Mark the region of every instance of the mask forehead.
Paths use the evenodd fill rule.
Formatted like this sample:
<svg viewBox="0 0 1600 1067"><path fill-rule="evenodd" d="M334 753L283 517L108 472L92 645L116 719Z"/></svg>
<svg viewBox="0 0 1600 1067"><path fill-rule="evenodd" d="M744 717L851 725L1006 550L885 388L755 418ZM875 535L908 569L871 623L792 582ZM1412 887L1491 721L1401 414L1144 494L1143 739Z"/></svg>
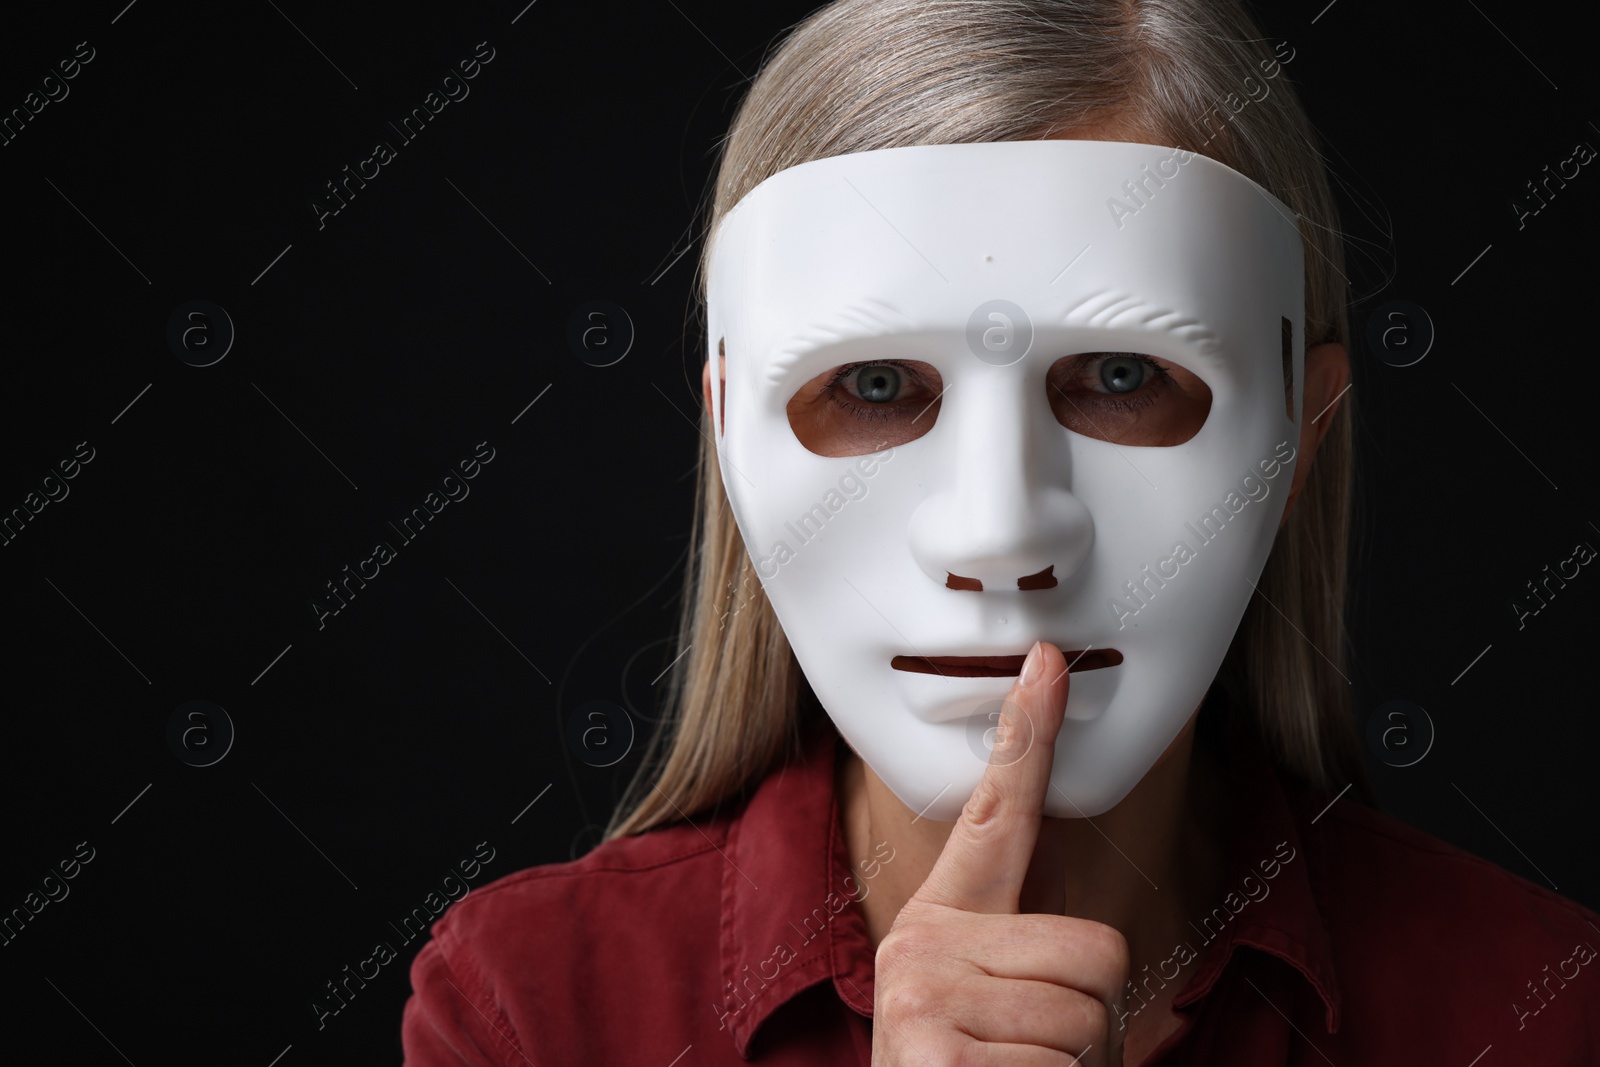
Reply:
<svg viewBox="0 0 1600 1067"><path fill-rule="evenodd" d="M956 364L973 353L968 329L992 301L1006 301L1012 325L1031 334L1031 353L1053 356L1073 351L1126 349L1171 358L1209 381L1230 381L1245 402L1282 400L1281 320L1289 319L1298 337L1303 315L1303 245L1293 212L1259 185L1216 160L1171 148L1124 142L1046 140L881 149L809 162L780 172L756 187L723 219L710 264L711 345L726 334L730 359L742 364L744 384L772 412L804 381L839 362L885 356L883 348L856 356L850 342L905 340L911 350L886 354Z"/></svg>

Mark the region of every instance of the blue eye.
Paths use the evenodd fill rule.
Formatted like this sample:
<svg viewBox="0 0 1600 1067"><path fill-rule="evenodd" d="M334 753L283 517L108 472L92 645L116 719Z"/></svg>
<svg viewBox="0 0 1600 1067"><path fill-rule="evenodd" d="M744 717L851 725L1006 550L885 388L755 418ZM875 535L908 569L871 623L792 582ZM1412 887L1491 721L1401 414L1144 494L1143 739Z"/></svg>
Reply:
<svg viewBox="0 0 1600 1067"><path fill-rule="evenodd" d="M885 364L864 365L853 373L857 391L862 399L874 403L886 403L894 400L900 391L901 379L900 373L895 367Z"/></svg>
<svg viewBox="0 0 1600 1067"><path fill-rule="evenodd" d="M1115 394L1132 392L1141 387L1150 376L1150 365L1147 361L1131 356L1113 356L1101 361L1099 368L1099 379L1108 392Z"/></svg>
<svg viewBox="0 0 1600 1067"><path fill-rule="evenodd" d="M862 362L843 365L830 372L821 386L820 399L858 420L896 420L914 423L939 400L941 379L936 369L925 363L887 360L880 362ZM824 381L820 377L813 385Z"/></svg>

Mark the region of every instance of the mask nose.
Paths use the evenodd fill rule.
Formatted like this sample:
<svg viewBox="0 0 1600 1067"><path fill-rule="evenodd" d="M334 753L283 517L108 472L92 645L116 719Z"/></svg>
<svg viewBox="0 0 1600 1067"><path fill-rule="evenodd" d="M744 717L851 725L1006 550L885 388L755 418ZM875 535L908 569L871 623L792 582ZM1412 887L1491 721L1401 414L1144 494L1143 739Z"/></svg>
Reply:
<svg viewBox="0 0 1600 1067"><path fill-rule="evenodd" d="M1016 368L996 369L996 373L975 375L958 400L952 388L940 416L941 428L948 426L954 438L946 441L951 467L940 488L923 501L911 518L909 537L912 553L920 568L939 584L959 589L1006 590L1048 588L1078 571L1094 542L1094 522L1086 506L1066 488L1069 467L1059 429L1044 397L1026 394L1027 376L1014 373Z"/></svg>

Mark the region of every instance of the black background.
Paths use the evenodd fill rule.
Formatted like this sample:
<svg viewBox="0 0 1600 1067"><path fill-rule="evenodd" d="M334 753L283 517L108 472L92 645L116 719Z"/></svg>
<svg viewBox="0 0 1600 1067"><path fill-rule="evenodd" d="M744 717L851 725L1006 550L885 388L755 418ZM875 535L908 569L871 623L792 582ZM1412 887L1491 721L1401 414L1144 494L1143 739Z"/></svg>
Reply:
<svg viewBox="0 0 1600 1067"><path fill-rule="evenodd" d="M671 644L693 492L700 351L690 297L699 202L733 105L772 39L810 5L487 3L324 8L284 0L228 6L114 2L0 14L0 108L8 113L84 40L96 55L0 153L6 324L0 511L10 513L83 440L95 457L0 553L8 653L0 911L8 913L84 840L96 856L0 953L7 999L5 1044L75 1063L396 1061L412 943L319 1031L311 1003L483 841L495 854L472 885L590 849L649 732ZM1346 218L1358 322L1391 298L1425 307L1438 336L1422 363L1389 367L1358 341L1354 355L1363 482L1351 674L1363 715L1396 698L1425 707L1437 732L1426 759L1402 769L1368 758L1387 811L1590 906L1600 905L1592 668L1600 581L1589 566L1520 631L1510 604L1526 581L1600 537L1593 442L1596 163L1588 165L1519 230L1510 200L1581 141L1600 147L1589 27L1563 24L1502 0L1466 0L1411 12L1366 0L1262 6L1263 33L1296 49L1287 69L1323 138ZM638 736L629 757L606 769L585 763L566 721L592 699L629 705ZM166 740L174 709L195 698L222 705L238 734L222 762L186 766ZM168 318L193 298L225 307L237 337L220 363L188 366L167 342ZM620 363L590 366L566 342L574 310L597 298L625 307L638 335ZM495 56L409 145L388 129L484 40ZM389 530L484 440L495 457L412 543ZM399 556L321 628L310 603L382 538ZM398 156L321 228L309 204L382 138Z"/></svg>

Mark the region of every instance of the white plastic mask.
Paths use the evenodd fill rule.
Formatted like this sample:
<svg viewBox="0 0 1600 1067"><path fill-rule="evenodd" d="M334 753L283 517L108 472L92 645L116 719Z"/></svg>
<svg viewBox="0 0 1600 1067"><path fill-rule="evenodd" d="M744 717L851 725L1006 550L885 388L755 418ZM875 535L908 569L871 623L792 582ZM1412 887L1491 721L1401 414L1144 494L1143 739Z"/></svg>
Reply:
<svg viewBox="0 0 1600 1067"><path fill-rule="evenodd" d="M1123 142L1045 140L889 148L805 162L765 179L729 212L714 235L708 277L709 358L725 350L725 387L712 390L722 482L766 594L813 689L843 737L909 808L935 820L954 820L983 774L998 709L1034 640L1054 641L1074 666L1045 814L1095 816L1117 804L1146 774L1200 703L1223 659L1269 553L1292 478L1303 362L1304 262L1296 215L1262 187L1216 160L1170 148ZM1191 371L1211 392L1203 423L1183 444L1133 445L1066 428L1051 406L1049 373L1059 359L1087 353L1140 353ZM786 407L801 387L834 367L911 360L936 368L943 388L916 438L867 454L819 455L801 443ZM994 677L961 677L928 658L1014 656ZM1110 649L1122 662L1089 669Z"/></svg>

